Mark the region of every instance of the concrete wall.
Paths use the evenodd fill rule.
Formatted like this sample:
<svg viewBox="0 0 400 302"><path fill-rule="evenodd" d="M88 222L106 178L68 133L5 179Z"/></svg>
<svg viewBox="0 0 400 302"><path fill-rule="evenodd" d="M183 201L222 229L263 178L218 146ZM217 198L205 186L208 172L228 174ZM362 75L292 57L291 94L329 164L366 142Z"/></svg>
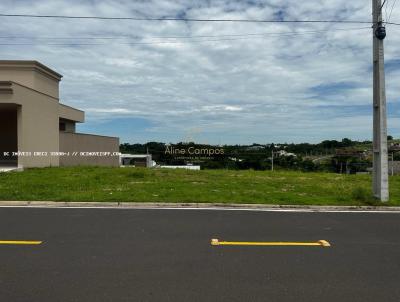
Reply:
<svg viewBox="0 0 400 302"><path fill-rule="evenodd" d="M57 154L51 155L51 152L67 151L74 152L84 151L89 152L119 152L119 140L116 138L61 132L62 138L60 138L59 123L61 119L67 120L66 125L66 131L75 132L75 122L84 122L84 112L59 103L59 82L62 76L37 61L8 61L0 60L0 105L16 108L12 114L17 126L10 126L13 121L3 118L2 130L7 129L3 136L6 140L4 148L15 148L16 140L18 149L22 154L18 156L18 167L23 168L38 167L59 166L61 160ZM62 165L101 165L118 166L119 156L71 157L62 157Z"/></svg>
<svg viewBox="0 0 400 302"><path fill-rule="evenodd" d="M17 117L18 119L18 150L22 152L57 152L59 147L59 131L58 100L25 87L18 84L13 84L13 100L16 104L20 105ZM24 168L35 167L58 166L59 162L58 156L35 156L19 156L18 165Z"/></svg>
<svg viewBox="0 0 400 302"><path fill-rule="evenodd" d="M72 156L73 152L112 152L119 153L119 139L115 137L100 136L87 134L75 133L60 132L59 135L60 142L59 147L60 152L70 152L69 156L60 156L60 166L92 165L95 166L110 166L119 167L119 156L111 156L113 155L105 156Z"/></svg>
<svg viewBox="0 0 400 302"><path fill-rule="evenodd" d="M59 98L59 81L61 80L62 76L40 63L35 61L2 61L0 63L0 81L10 81L22 84L25 86L48 95L54 98Z"/></svg>
<svg viewBox="0 0 400 302"><path fill-rule="evenodd" d="M398 175L400 174L400 161L393 161L393 163L390 159L389 162L389 173L391 176L392 170L392 165L393 167L393 174Z"/></svg>
<svg viewBox="0 0 400 302"><path fill-rule="evenodd" d="M42 96L37 93L32 94L23 88L16 90L16 97L20 100L22 104L19 121L19 151L38 152L54 152L58 151L58 141L59 137L58 124L59 120L57 114L58 103L49 97ZM34 167L59 166L59 162L58 157L42 156L31 156L33 157L19 156L19 165L25 168Z"/></svg>
<svg viewBox="0 0 400 302"><path fill-rule="evenodd" d="M84 122L84 112L63 104L59 104L59 116L60 118L74 121L79 122Z"/></svg>

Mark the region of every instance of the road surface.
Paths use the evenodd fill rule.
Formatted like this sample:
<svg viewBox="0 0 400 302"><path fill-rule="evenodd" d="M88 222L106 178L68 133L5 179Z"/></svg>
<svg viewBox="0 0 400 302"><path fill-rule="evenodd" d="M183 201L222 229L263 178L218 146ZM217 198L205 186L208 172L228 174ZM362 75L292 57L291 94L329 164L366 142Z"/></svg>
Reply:
<svg viewBox="0 0 400 302"><path fill-rule="evenodd" d="M113 301L306 301L364 301L400 301L400 213L312 213L207 210L95 209L28 208L0 208L0 240L43 240L41 245L0 245L0 301L14 302ZM289 241L313 242L323 239L331 242L331 247L307 246L210 246L211 238L230 241Z"/></svg>

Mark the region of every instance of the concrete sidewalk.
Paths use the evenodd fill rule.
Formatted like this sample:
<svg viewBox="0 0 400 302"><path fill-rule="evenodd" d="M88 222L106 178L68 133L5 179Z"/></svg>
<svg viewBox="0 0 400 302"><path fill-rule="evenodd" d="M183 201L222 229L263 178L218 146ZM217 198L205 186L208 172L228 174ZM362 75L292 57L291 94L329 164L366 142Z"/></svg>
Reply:
<svg viewBox="0 0 400 302"><path fill-rule="evenodd" d="M198 209L243 210L266 211L287 211L310 212L400 212L400 207L388 206L329 206L307 205L285 205L263 204L248 204L226 203L171 203L137 202L85 202L39 201L0 201L0 207L30 207L71 208L97 208L150 209L164 208L167 209Z"/></svg>

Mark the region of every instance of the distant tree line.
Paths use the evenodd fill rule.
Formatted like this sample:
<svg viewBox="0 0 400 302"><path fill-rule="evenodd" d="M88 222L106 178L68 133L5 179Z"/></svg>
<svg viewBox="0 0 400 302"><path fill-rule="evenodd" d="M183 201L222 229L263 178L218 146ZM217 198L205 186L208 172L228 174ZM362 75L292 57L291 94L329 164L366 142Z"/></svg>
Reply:
<svg viewBox="0 0 400 302"><path fill-rule="evenodd" d="M202 144L197 144L193 142L187 143L182 142L175 144L168 144L160 142L150 142L143 144L131 144L125 143L120 145L120 152L134 154L151 154L153 159L159 164L168 165L184 165L188 164L199 165L204 169L231 169L240 170L244 169L265 170L270 170L272 165L272 155L274 151L273 159L274 169L298 170L303 171L328 171L340 173L351 173L367 171L368 167L371 166L371 159L368 152L372 145L372 141L355 141L345 138L340 141L334 140L325 140L319 143L314 144L308 143L259 144L245 145L228 145L218 146ZM184 154L185 155L169 154L166 152L167 146L173 146L174 149L181 149L186 150L219 148L224 150L223 154L209 156Z"/></svg>

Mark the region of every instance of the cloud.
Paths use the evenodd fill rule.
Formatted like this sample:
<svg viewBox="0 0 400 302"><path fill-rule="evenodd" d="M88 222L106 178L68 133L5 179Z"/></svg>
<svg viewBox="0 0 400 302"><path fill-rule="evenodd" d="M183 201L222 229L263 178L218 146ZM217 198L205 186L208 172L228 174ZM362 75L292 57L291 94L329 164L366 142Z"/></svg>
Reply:
<svg viewBox="0 0 400 302"><path fill-rule="evenodd" d="M0 38L3 43L23 43L32 45L2 45L0 53L1 59L33 59L38 60L64 75L61 85L61 98L64 103L87 111L87 121L81 130L95 130L98 123L106 123L107 129L129 142L158 140L175 142L184 139L188 128L200 129L202 139L212 143L237 143L299 141L318 141L324 139L347 137L371 139L372 76L371 69L372 54L371 31L367 25L323 24L282 24L211 22L156 22L3 18L0 21L0 36L21 38ZM69 0L17 1L5 0L0 3L1 12L10 13L155 17L169 17L241 19L272 19L371 20L371 7L361 0L315 1L276 0L262 1L196 1L192 0L124 1L87 1ZM390 110L398 110L400 73L399 69L400 27L389 26L385 47L387 67L387 93ZM400 125L393 112L389 112L389 133L400 137ZM129 121L139 134L114 125L128 125ZM399 10L393 9L392 21L400 21ZM138 126L143 121L145 128Z"/></svg>

